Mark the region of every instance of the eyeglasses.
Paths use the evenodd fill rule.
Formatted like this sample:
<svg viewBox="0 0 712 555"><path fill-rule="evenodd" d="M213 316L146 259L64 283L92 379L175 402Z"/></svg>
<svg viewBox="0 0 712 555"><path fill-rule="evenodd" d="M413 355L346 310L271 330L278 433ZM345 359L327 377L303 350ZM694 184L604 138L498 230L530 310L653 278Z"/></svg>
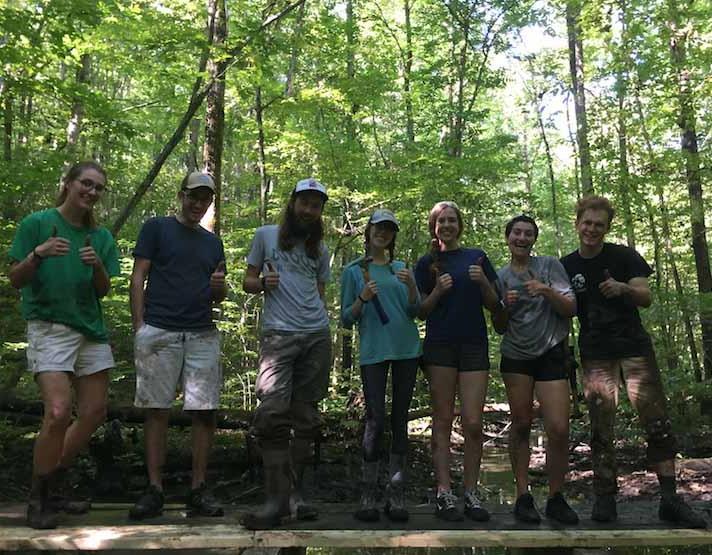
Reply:
<svg viewBox="0 0 712 555"><path fill-rule="evenodd" d="M211 193L200 193L189 191L183 190L183 194L188 201L194 203L211 203L214 195Z"/></svg>
<svg viewBox="0 0 712 555"><path fill-rule="evenodd" d="M95 190L99 195L106 190L106 186L102 183L98 183L90 179L86 178L85 179L77 180L82 186L86 191Z"/></svg>

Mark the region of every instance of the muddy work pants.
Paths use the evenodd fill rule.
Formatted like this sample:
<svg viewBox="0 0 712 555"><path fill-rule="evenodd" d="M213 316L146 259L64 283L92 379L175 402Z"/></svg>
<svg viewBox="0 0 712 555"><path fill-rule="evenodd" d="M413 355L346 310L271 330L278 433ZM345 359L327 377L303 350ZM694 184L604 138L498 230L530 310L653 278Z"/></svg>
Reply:
<svg viewBox="0 0 712 555"><path fill-rule="evenodd" d="M614 446L614 425L620 384L623 380L631 404L638 414L647 436L647 460L650 465L674 459L677 451L676 443L666 409L666 403L659 372L654 355L633 357L605 360L582 360L585 397L588 405L591 423L591 442L594 477L593 483L595 495L615 494L617 490L617 475L616 454Z"/></svg>
<svg viewBox="0 0 712 555"><path fill-rule="evenodd" d="M256 394L260 402L254 414L252 430L263 449L282 449L288 447L291 436L302 439L315 439L319 433L321 423L317 403L326 395L331 361L331 341L328 329L308 333L267 331L262 334L258 376L256 382Z"/></svg>

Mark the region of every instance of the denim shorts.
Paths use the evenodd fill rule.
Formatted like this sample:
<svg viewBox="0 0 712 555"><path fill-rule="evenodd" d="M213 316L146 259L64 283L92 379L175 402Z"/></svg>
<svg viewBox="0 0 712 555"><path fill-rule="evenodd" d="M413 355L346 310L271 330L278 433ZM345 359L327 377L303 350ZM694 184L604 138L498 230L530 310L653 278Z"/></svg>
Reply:
<svg viewBox="0 0 712 555"><path fill-rule="evenodd" d="M426 366L439 366L455 368L460 372L475 371L488 371L490 367L487 343L475 343L439 342L433 341L429 342L426 340L423 346L423 359Z"/></svg>

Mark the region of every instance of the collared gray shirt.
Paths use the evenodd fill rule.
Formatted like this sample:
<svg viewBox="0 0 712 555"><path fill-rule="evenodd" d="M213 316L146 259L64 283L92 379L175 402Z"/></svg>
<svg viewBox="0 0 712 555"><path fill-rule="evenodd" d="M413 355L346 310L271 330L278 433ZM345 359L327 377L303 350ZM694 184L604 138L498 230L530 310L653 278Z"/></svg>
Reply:
<svg viewBox="0 0 712 555"><path fill-rule="evenodd" d="M315 259L308 258L302 241L288 251L281 250L278 245L279 225L270 225L257 228L247 260L248 264L261 269L263 273L269 270L265 265L268 261L279 274L280 282L276 289L266 291L262 316L262 330L300 332L321 330L330 326L324 302L319 294L317 283L327 283L330 275L328 248L322 244L319 257Z"/></svg>
<svg viewBox="0 0 712 555"><path fill-rule="evenodd" d="M528 269L521 273L516 273L509 264L499 270L497 286L502 297L510 290L515 289L519 291L519 297L516 303L510 307L510 316L507 328L501 343L501 353L504 357L520 360L531 360L541 355L565 339L569 331L569 320L556 312L548 300L542 296L529 296L523 283L532 279L536 279L562 294L573 299L574 295L570 285L567 273L562 265L556 258L549 256L531 256Z"/></svg>

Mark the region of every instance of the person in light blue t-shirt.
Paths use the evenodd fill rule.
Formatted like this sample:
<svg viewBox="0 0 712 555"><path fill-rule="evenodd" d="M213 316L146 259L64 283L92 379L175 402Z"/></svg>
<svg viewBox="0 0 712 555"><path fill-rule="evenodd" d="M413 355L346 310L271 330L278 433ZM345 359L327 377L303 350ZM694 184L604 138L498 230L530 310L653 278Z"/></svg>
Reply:
<svg viewBox="0 0 712 555"><path fill-rule="evenodd" d="M389 365L392 373L392 402L391 421L392 437L385 513L392 521L406 521L409 515L405 505L404 479L408 442L407 431L408 413L415 383L420 349L419 335L414 319L419 311L419 296L413 275L403 262L393 260L396 237L399 228L397 219L391 211L379 208L370 218L365 230L366 255L348 264L342 273L341 292L342 322L347 328L358 322L361 373L366 407L366 423L363 440L363 487L360 506L354 515L357 519L369 522L378 520L377 485L381 454L381 441L384 429L386 385Z"/></svg>

